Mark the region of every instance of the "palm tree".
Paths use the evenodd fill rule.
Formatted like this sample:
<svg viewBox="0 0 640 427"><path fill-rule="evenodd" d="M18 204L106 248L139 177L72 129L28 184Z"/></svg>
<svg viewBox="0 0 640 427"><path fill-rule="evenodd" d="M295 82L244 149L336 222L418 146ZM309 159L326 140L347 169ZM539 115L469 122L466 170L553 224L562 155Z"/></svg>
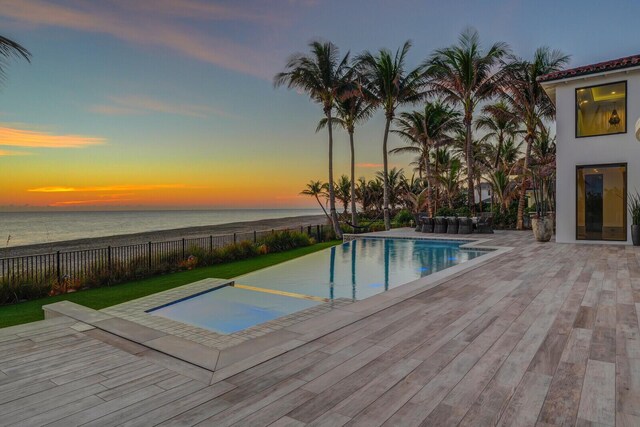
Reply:
<svg viewBox="0 0 640 427"><path fill-rule="evenodd" d="M388 137L391 123L395 116L396 107L406 104L418 102L423 96L422 90L423 86L423 75L421 67L408 71L406 69L406 56L412 44L408 41L393 55L388 49L381 49L375 54L367 51L358 56L356 63L356 68L364 78L362 90L364 96L371 104L384 110L386 119L383 137L383 206L385 227L388 231L391 226L389 213L390 193L388 178Z"/></svg>
<svg viewBox="0 0 640 427"><path fill-rule="evenodd" d="M542 194L542 197L545 197L551 208L553 210L555 206L555 192L556 158L556 138L551 136L548 127L542 127L532 147L532 158L531 167L537 168L537 175L547 179L547 194Z"/></svg>
<svg viewBox="0 0 640 427"><path fill-rule="evenodd" d="M354 138L355 126L365 122L370 118L375 108L363 98L359 90L359 79L355 73L351 73L353 77L345 81L336 100L337 117L333 119L333 123L339 125L345 129L349 136L350 150L351 196L351 217L352 225L358 226L358 220L356 207L355 188L355 155ZM319 122L317 131L327 126L328 120L329 119L325 118Z"/></svg>
<svg viewBox="0 0 640 427"><path fill-rule="evenodd" d="M521 154L521 148L523 144L523 141L517 142L514 138L510 138L504 141L501 151L497 155L500 159L502 164L501 168L506 171L511 169L514 165L518 161Z"/></svg>
<svg viewBox="0 0 640 427"><path fill-rule="evenodd" d="M343 204L344 212L345 217L348 210L348 205L351 199L352 201L351 192L352 187L351 182L346 175L341 175L340 179L335 184L335 190L336 198Z"/></svg>
<svg viewBox="0 0 640 427"><path fill-rule="evenodd" d="M327 193L326 191L328 186L327 184L320 181L312 181L307 184L305 189L299 193L302 195L306 195L314 197L327 217L331 222L331 218L327 212L323 204L320 200L320 197L326 197Z"/></svg>
<svg viewBox="0 0 640 427"><path fill-rule="evenodd" d="M321 105L327 121L332 124L332 114L337 93L348 70L349 52L340 60L339 49L333 43L313 41L309 45L311 52L307 54L298 53L291 56L287 62L284 72L278 73L274 78L274 85L278 87L286 84L288 88L306 92L313 101ZM328 185L330 216L335 232L338 237L342 236L339 222L335 206L333 171L333 139L332 126L327 126L329 138L329 169L328 173L329 179Z"/></svg>
<svg viewBox="0 0 640 427"><path fill-rule="evenodd" d="M510 112L508 104L501 100L493 104L485 105L482 109L483 115L476 120L476 130L483 130L487 133L480 141L482 142L494 140L497 144L495 152L496 154L493 164L494 171L499 167L501 154L503 145L506 139L513 138L520 133L519 119Z"/></svg>
<svg viewBox="0 0 640 427"><path fill-rule="evenodd" d="M462 166L460 160L455 157L454 158L450 158L449 163L443 173L437 177L444 190L448 206L452 210L454 207L453 201L457 196L460 190L459 186L461 181L460 177Z"/></svg>
<svg viewBox="0 0 640 427"><path fill-rule="evenodd" d="M377 178L387 183L388 190L386 194L387 203L390 208L393 209L398 205L401 200L401 196L407 188L407 180L402 169L394 167L385 174L383 170L376 173ZM384 202L384 188L383 186L383 204Z"/></svg>
<svg viewBox="0 0 640 427"><path fill-rule="evenodd" d="M355 190L355 196L356 200L360 203L363 212L367 213L371 204L370 198L371 199L369 192L368 183L364 177L359 177L357 183Z"/></svg>
<svg viewBox="0 0 640 427"><path fill-rule="evenodd" d="M469 28L461 34L458 44L445 48L436 50L425 64L429 90L430 94L437 95L447 102L460 108L463 113L463 122L465 130L465 160L467 164L467 197L470 210L475 212L474 195L473 138L472 127L474 110L478 104L491 98L497 93L497 81L500 74L494 72L501 58L507 54L509 49L507 44L500 42L493 44L487 51L483 51L480 45L479 36L476 30Z"/></svg>
<svg viewBox="0 0 640 427"><path fill-rule="evenodd" d="M22 46L18 43L0 35L0 81L4 80L5 76L5 69L9 59L14 58L22 58L30 62L31 54L26 48Z"/></svg>
<svg viewBox="0 0 640 427"><path fill-rule="evenodd" d="M508 209L512 199L517 195L517 187L514 181L510 180L509 175L510 173L499 169L494 171L488 176L495 196L497 197L500 204L500 212L505 213Z"/></svg>
<svg viewBox="0 0 640 427"><path fill-rule="evenodd" d="M434 212L437 212L439 203L441 198L440 190L441 182L439 178L444 171L446 171L451 160L452 156L448 146L443 146L435 149L431 156L430 163L430 167L435 178L434 199Z"/></svg>
<svg viewBox="0 0 640 427"><path fill-rule="evenodd" d="M460 114L450 107L436 100L436 102L427 103L422 111L404 112L396 119L398 129L392 131L408 142L408 145L391 150L390 153L417 153L419 171L424 170L428 184L426 197L430 215L433 216L435 212L433 200L433 189L436 184L431 170L430 157L430 151L452 141L449 132L458 130L460 123Z"/></svg>
<svg viewBox="0 0 640 427"><path fill-rule="evenodd" d="M531 61L511 57L511 62L505 67L505 77L501 87L502 96L508 104L514 117L518 117L522 121L525 131L526 148L523 166L517 217L517 229L524 229L524 214L527 178L531 155L531 149L539 131L544 125L544 120L552 120L555 116L555 107L537 80L540 76L560 70L568 63L570 57L557 50L552 50L547 47L540 47L535 52Z"/></svg>

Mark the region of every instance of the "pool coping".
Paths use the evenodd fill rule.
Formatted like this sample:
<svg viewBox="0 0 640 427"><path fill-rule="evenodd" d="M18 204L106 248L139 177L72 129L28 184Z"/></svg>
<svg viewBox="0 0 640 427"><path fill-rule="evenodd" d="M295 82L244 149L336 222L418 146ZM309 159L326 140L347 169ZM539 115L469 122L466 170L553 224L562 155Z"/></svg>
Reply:
<svg viewBox="0 0 640 427"><path fill-rule="evenodd" d="M515 248L490 245L490 235L480 238L471 236L463 238L437 236L420 234L411 229L396 229L390 231L344 236L345 240L357 238L377 237L381 238L462 241L469 242L459 246L463 249L486 250L487 254L399 286L388 291L339 307L333 308L327 312L224 349L218 350L187 339L160 331L138 323L79 305L68 301L64 301L44 306L45 318L65 316L200 367L210 372L209 382L213 384L342 328L451 280L480 266L495 260ZM232 280L216 279L222 281L232 282Z"/></svg>

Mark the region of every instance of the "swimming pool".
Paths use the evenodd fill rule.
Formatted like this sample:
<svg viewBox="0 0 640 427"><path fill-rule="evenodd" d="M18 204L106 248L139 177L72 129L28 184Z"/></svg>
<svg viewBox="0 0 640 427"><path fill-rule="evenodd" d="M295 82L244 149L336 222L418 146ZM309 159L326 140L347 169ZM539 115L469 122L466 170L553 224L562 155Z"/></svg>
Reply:
<svg viewBox="0 0 640 427"><path fill-rule="evenodd" d="M461 249L462 241L368 238L361 238L248 274L234 278L236 287L222 287L148 311L153 314L227 334L329 301L340 298L346 298L354 301L366 298L483 255L487 251Z"/></svg>

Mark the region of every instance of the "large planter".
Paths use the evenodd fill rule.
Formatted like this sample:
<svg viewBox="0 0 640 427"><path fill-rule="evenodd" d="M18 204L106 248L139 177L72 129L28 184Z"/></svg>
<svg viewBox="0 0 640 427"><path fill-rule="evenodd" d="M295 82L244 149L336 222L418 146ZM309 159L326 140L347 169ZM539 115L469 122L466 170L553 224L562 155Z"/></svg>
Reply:
<svg viewBox="0 0 640 427"><path fill-rule="evenodd" d="M535 237L537 241L542 242L547 242L550 240L553 233L553 220L547 216L543 218L531 218L533 232Z"/></svg>
<svg viewBox="0 0 640 427"><path fill-rule="evenodd" d="M633 225L632 223L631 228L631 233L632 241L634 246L640 246L640 225Z"/></svg>

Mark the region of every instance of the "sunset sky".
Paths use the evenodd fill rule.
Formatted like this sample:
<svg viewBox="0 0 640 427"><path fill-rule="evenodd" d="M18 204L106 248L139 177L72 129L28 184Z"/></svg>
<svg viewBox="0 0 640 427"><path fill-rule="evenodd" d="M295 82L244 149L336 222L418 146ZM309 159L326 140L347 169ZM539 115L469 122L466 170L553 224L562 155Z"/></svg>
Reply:
<svg viewBox="0 0 640 427"><path fill-rule="evenodd" d="M537 46L547 45L572 55L572 66L639 53L637 18L640 14L640 1L624 0L613 3L599 1L461 0L328 1L320 0L99 0L0 0L0 34L20 42L33 53L33 62L11 61L0 94L0 210L35 207L84 208L189 208L236 207L269 208L314 207L314 201L297 194L311 178L326 180L326 133L314 134L322 110L301 94L272 87L272 78L292 52L305 50L307 42L316 38L332 40L346 52L387 47L394 49L409 38L414 42L409 64L414 67L436 48L451 45L466 26L477 27L484 45L500 40L509 43L515 53L528 58ZM381 163L382 117L380 113L356 133L358 175L371 176ZM342 132L336 132L336 176L348 172L347 136ZM409 170L407 157L391 156L391 164Z"/></svg>

